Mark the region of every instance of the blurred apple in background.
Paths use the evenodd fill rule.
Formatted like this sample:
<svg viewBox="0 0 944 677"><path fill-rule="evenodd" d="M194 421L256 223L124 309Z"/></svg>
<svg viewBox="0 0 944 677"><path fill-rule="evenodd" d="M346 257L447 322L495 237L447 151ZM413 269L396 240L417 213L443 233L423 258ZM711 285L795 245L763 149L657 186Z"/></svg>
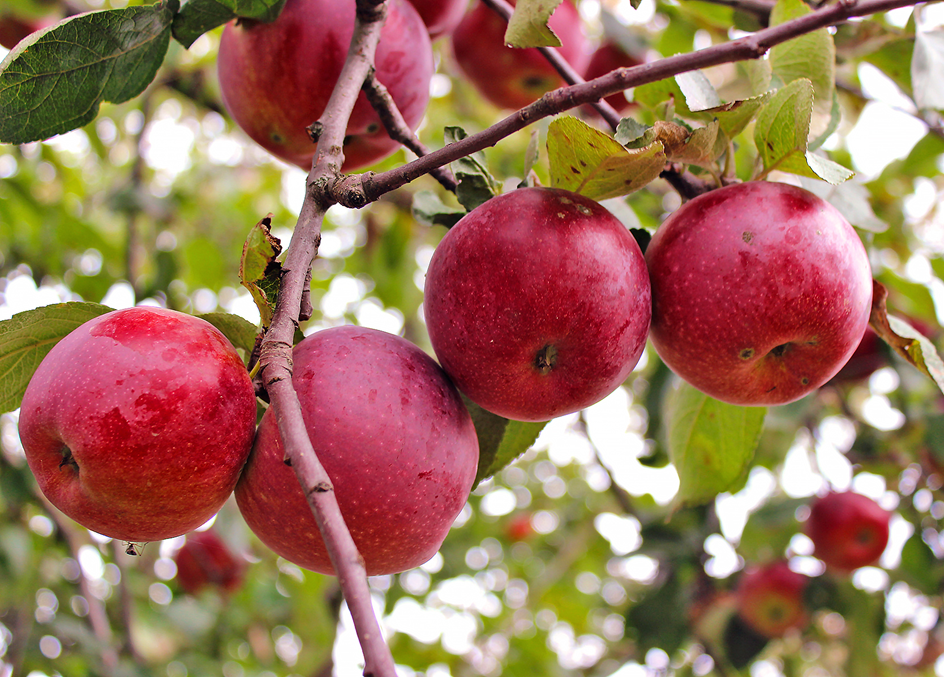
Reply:
<svg viewBox="0 0 944 677"><path fill-rule="evenodd" d="M835 570L846 572L876 563L884 552L889 536L890 513L869 497L853 492L831 492L814 500L810 506L810 514L804 530L815 545L814 555Z"/></svg>
<svg viewBox="0 0 944 677"><path fill-rule="evenodd" d="M246 562L236 556L215 530L210 529L205 531L197 531L187 534L184 544L175 554L174 559L177 569L176 580L181 589L188 594L195 595L207 587L215 587L226 593L234 593L243 582Z"/></svg>
<svg viewBox="0 0 944 677"><path fill-rule="evenodd" d="M513 48L505 46L504 38L507 25L504 19L482 2L477 2L452 34L452 45L456 61L462 71L483 97L499 108L518 109L530 104L547 92L565 85L564 81L537 48ZM589 59L591 47L584 30L579 12L570 0L564 0L551 15L549 26L563 44L556 50L578 73L583 71Z"/></svg>
<svg viewBox="0 0 944 677"><path fill-rule="evenodd" d="M768 638L782 637L790 629L802 629L809 621L804 596L809 579L806 575L792 571L783 559L761 566L748 567L741 575L736 590L737 610L740 617L748 626L761 635Z"/></svg>
<svg viewBox="0 0 944 677"><path fill-rule="evenodd" d="M469 4L469 0L409 0L417 10L426 25L432 40L451 34L461 21Z"/></svg>

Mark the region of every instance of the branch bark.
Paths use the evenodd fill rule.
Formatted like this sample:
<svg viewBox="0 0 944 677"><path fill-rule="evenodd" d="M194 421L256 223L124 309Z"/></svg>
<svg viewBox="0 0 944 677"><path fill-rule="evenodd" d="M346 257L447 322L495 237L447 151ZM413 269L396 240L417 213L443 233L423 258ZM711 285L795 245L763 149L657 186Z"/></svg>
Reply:
<svg viewBox="0 0 944 677"><path fill-rule="evenodd" d="M514 133L542 119L626 89L661 80L686 72L734 62L760 58L772 47L809 32L838 24L850 18L864 16L923 3L913 0L842 0L807 15L726 43L628 68L622 68L590 81L554 90L528 106L510 115L487 129L441 148L398 168L377 174L363 174L340 177L328 186L329 195L338 203L353 208L359 208L435 169L458 159L492 146Z"/></svg>
<svg viewBox="0 0 944 677"><path fill-rule="evenodd" d="M308 175L306 196L288 248L276 310L260 351L262 375L278 424L286 455L303 489L325 543L344 597L348 604L365 658L365 675L395 677L394 663L373 610L364 563L343 520L330 479L317 457L308 436L299 400L292 383L292 346L310 268L319 248L322 220L332 200L323 193L332 177L337 177L343 162L343 141L348 121L357 96L371 69L386 10L384 0L358 0L356 25L344 67L318 125L321 132L312 169Z"/></svg>

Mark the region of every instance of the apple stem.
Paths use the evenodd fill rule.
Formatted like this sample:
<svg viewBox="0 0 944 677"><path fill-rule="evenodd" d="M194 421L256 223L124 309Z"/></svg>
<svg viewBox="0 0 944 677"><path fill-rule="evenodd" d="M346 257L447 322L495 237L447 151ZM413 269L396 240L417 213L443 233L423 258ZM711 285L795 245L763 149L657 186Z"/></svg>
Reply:
<svg viewBox="0 0 944 677"><path fill-rule="evenodd" d="M365 566L341 514L331 481L312 447L292 379L292 345L299 318L310 313L310 299L305 307L312 263L317 255L324 215L333 200L325 191L326 186L337 180L343 161L343 138L354 103L372 67L385 13L384 0L357 0L357 21L345 65L318 125L320 131L318 149L308 176L306 196L298 217L287 253L276 308L259 352L262 381L271 402L285 450L285 456L299 480L320 531L353 620L365 659L365 674L375 677L396 677L394 662L373 609Z"/></svg>

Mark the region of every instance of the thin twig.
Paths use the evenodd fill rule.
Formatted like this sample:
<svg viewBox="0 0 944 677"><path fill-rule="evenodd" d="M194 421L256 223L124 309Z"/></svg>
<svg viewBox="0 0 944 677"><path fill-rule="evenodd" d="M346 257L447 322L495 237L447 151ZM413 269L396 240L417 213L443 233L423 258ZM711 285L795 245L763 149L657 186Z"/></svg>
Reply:
<svg viewBox="0 0 944 677"><path fill-rule="evenodd" d="M328 187L329 194L337 202L348 207L359 208L439 167L494 145L514 133L542 119L626 89L669 78L681 73L734 62L761 58L772 47L809 32L840 23L850 18L869 15L916 4L915 0L847 0L742 38L696 51L614 71L591 81L555 90L546 94L539 100L505 118L487 129L441 148L398 168L381 173L352 175L339 178Z"/></svg>
<svg viewBox="0 0 944 677"><path fill-rule="evenodd" d="M292 383L292 346L309 269L317 253L324 215L331 202L322 191L332 177L337 177L343 162L343 137L357 96L372 66L385 16L384 0L358 0L355 29L344 67L319 123L320 135L312 169L308 176L306 196L288 248L276 309L260 353L264 383L271 400L286 455L303 489L321 533L344 596L348 604L365 659L365 674L377 677L395 677L394 663L374 614L364 563L343 520L330 479L317 457L309 439L297 394Z"/></svg>
<svg viewBox="0 0 944 677"><path fill-rule="evenodd" d="M371 105L378 114L389 136L409 149L419 157L427 155L430 151L417 137L407 124L388 90L377 78L375 69L372 69L364 83L363 90ZM448 191L455 193L457 189L457 182L452 172L445 167L439 167L429 173Z"/></svg>

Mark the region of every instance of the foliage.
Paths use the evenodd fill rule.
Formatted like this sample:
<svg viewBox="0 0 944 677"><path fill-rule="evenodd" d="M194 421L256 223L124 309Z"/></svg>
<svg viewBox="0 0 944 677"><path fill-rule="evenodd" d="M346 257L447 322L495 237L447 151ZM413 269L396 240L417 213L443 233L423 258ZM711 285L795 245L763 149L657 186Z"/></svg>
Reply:
<svg viewBox="0 0 944 677"><path fill-rule="evenodd" d="M944 423L939 308L944 268L944 137L942 133L944 33L933 5L902 9L810 32L772 48L767 58L726 63L637 86L631 94L638 105L615 131L582 106L529 126L451 165L460 186L455 196L424 175L359 211L334 205L328 212L311 280L312 319L301 323L302 333L347 322L395 331L428 349L421 309L424 266L446 227L496 193L530 181L569 188L603 201L643 241L680 202L674 175L709 183L760 178L798 182L833 202L857 228L869 251L878 290L872 325L889 346L870 378L833 381L797 403L755 411L715 402L677 382L651 349L621 389L586 411L543 424L512 423L472 407L482 449L477 488L438 556L420 569L370 580L395 660L405 674L684 675L944 674L940 613L944 575ZM70 0L79 14L18 45L0 65L0 188L0 369L3 375L0 468L0 674L127 675L311 675L335 673L357 674L356 646L335 579L303 571L271 554L248 532L232 502L217 517L213 528L251 562L245 585L230 597L212 589L191 597L176 588L172 556L181 540L147 545L138 558L74 525L39 496L16 437L16 408L30 374L52 342L106 307L145 301L206 316L251 359L257 324L268 325L281 273L277 240L286 245L306 188L304 174L255 148L225 116L214 79L219 26L235 17L271 20L283 3L269 0L164 2L148 5ZM624 44L643 45L652 60L728 43L736 33L781 24L814 11L800 0L740 3L584 1L587 29L600 39L605 25ZM801 530L808 498L828 486L857 488L895 510L892 544L880 564L847 578L823 570ZM732 592L743 566L786 556L815 579L808 596L812 622L803 632L757 644L733 623ZM420 139L434 149L465 138L506 116L482 101L457 71L446 38L436 43L440 73ZM862 146L880 148L899 131L871 125L876 111L917 134L873 165ZM520 22L532 29L551 3L521 2ZM28 15L49 12L49 2L17 0L9 6ZM395 169L408 160L402 150L371 171ZM509 526L522 516L532 529L524 535Z"/></svg>

